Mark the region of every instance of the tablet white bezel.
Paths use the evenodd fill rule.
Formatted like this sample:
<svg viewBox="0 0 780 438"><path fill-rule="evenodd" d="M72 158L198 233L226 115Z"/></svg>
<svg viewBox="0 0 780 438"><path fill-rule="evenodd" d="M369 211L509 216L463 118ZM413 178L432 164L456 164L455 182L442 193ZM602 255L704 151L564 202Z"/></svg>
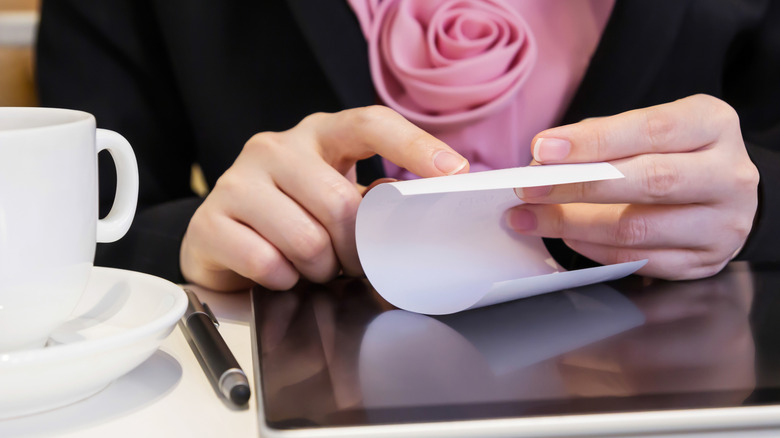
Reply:
<svg viewBox="0 0 780 438"><path fill-rule="evenodd" d="M678 435L687 437L702 436L711 437L713 433L731 432L740 437L755 435L776 436L780 433L780 406L734 407L606 414L566 415L558 416L400 424L309 428L283 430L270 428L265 420L262 393L257 396L257 405L260 436L266 438L325 438L370 436L383 438L418 437L484 438L499 437L614 437L625 436L634 438L647 437L671 438ZM259 389L261 380L256 376Z"/></svg>

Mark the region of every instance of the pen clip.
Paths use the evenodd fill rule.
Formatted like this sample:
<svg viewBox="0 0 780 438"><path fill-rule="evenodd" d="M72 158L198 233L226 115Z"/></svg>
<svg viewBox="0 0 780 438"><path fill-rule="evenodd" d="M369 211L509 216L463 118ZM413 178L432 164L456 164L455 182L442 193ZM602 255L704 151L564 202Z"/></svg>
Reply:
<svg viewBox="0 0 780 438"><path fill-rule="evenodd" d="M209 318L216 328L219 328L219 322L214 314L208 305L200 300L195 293L191 290L187 288L183 288L188 298L189 306L186 314L191 316L196 313L200 313L205 315Z"/></svg>
<svg viewBox="0 0 780 438"><path fill-rule="evenodd" d="M206 314L211 320L215 327L218 328L220 324L216 317L208 305L207 303L201 302L201 303Z"/></svg>

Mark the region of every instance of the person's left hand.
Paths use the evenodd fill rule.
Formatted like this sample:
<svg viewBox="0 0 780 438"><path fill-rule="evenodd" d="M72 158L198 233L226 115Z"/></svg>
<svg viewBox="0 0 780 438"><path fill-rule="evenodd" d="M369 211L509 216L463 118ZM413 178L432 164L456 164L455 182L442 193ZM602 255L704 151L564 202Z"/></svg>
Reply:
<svg viewBox="0 0 780 438"><path fill-rule="evenodd" d="M758 171L747 155L736 111L723 101L707 95L696 95L670 103L546 130L537 135L532 143L534 160L540 164L578 163L606 161L618 168L627 178L621 179L522 189L516 189L518 196L528 203L509 209L507 219L510 227L523 234L563 239L570 248L599 263L608 264L645 259L650 261L638 272L644 275L672 279L687 279L707 277L720 271L743 246L752 227L757 208Z"/></svg>

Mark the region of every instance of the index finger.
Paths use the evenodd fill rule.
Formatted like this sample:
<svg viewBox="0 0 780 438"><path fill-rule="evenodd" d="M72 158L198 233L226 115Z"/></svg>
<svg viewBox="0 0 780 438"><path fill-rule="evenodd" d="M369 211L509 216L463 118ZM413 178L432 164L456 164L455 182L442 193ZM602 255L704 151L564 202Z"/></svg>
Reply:
<svg viewBox="0 0 780 438"><path fill-rule="evenodd" d="M468 172L468 161L446 144L407 120L402 116L388 107L376 105L369 107L350 109L334 114L330 122L317 125L317 135L322 148L321 152L326 161L337 169L347 168L355 161L377 154L421 177L434 177Z"/></svg>
<svg viewBox="0 0 780 438"><path fill-rule="evenodd" d="M673 102L626 112L614 116L583 120L582 122L550 129L539 133L532 142L532 152L535 160L543 164L609 161L643 154L656 153L688 152L708 146L718 140L724 130L738 128L738 119L734 110L728 104L714 97L703 95L696 95Z"/></svg>

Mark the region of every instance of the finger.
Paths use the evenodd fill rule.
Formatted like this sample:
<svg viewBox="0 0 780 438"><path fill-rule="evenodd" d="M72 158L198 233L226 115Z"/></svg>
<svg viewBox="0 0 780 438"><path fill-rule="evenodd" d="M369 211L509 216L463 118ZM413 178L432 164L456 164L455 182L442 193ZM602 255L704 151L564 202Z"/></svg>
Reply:
<svg viewBox="0 0 780 438"><path fill-rule="evenodd" d="M679 282L657 281L645 288L649 293L632 296L632 300L646 317L646 325L659 325L672 323L680 320L703 316L714 311L713 301L710 296L713 289L717 290L720 283L706 280L693 283Z"/></svg>
<svg viewBox="0 0 780 438"><path fill-rule="evenodd" d="M268 372L274 375L275 379L270 379L268 391L270 395L275 391L281 391L285 388L305 380L320 373L326 365L320 341L320 336L310 300L304 298L292 316L294 320L290 323L294 330L288 330L287 334L276 348L273 354L268 356L267 363Z"/></svg>
<svg viewBox="0 0 780 438"><path fill-rule="evenodd" d="M735 325L737 320L744 319L749 311L749 305L745 306L740 297L734 293L736 285L729 278L715 277L697 281L692 283L659 281L644 288L648 293L632 296L632 300L640 309L646 315L647 325L666 324L684 319L702 317L709 315L714 320L724 322L728 325Z"/></svg>
<svg viewBox="0 0 780 438"><path fill-rule="evenodd" d="M509 210L507 214L508 225L520 233L544 237L568 239L597 244L635 249L673 248L712 249L712 236L722 232L723 227L712 219L712 208L700 205L652 206L619 204L609 205L587 204L549 205L537 205L523 204ZM729 236L724 235L723 239L727 241ZM716 244L720 245L723 240L718 240Z"/></svg>
<svg viewBox="0 0 780 438"><path fill-rule="evenodd" d="M711 174L716 165L702 166L711 156L705 152L693 152L695 153L649 154L617 160L612 163L626 178L547 186L516 189L517 196L529 203L567 203L576 202L599 203L673 204L702 203L713 203L721 201L723 194L735 190L735 185L730 178L712 178Z"/></svg>
<svg viewBox="0 0 780 438"><path fill-rule="evenodd" d="M335 304L330 298L320 295L315 295L312 300L315 322L317 326L320 340L326 364L332 366L334 359L334 354L336 346L336 325Z"/></svg>
<svg viewBox="0 0 780 438"><path fill-rule="evenodd" d="M298 156L280 157L279 165L269 169L271 177L279 188L317 221L326 231L329 238L328 244L335 252L335 259L347 275L358 276L363 272L358 258L355 237L355 223L357 211L362 198L356 186L318 157L313 155L296 155ZM290 220L281 214L289 214L280 211L279 224L287 224ZM297 172L289 172L289 168L298 168ZM307 175L307 178L300 178L300 174ZM294 160L294 162L285 162L285 160Z"/></svg>
<svg viewBox="0 0 780 438"><path fill-rule="evenodd" d="M723 361L734 358L734 348L741 349L739 345L744 342L744 331L742 327L725 326L705 315L692 317L659 326L646 325L633 332L631 336L623 338L618 344L624 365L637 369L660 369L667 368L682 369L697 368L719 362L724 365ZM674 324L674 331L676 335L670 338L670 324Z"/></svg>
<svg viewBox="0 0 780 438"><path fill-rule="evenodd" d="M224 207L228 215L252 228L264 239L278 249L281 254L305 277L316 282L322 282L332 279L338 273L339 265L328 234L321 224L296 202L276 187L271 181L251 185L245 185L231 189L238 199L244 199L248 202L232 202Z"/></svg>
<svg viewBox="0 0 780 438"><path fill-rule="evenodd" d="M637 272L637 274L673 280L678 280L704 278L714 275L723 268L725 262L713 264L709 262L707 253L697 250L669 248L665 249L649 249L620 247L566 239L563 241L573 250L601 264L614 264L647 259L648 263Z"/></svg>
<svg viewBox="0 0 780 438"><path fill-rule="evenodd" d="M531 143L534 159L543 164L558 163L610 161L621 158L650 153L686 152L708 146L717 140L723 131L731 135L738 135L738 118L735 111L727 104L711 96L697 95L669 103L626 112L615 116L586 120L575 124L549 129L538 134Z"/></svg>
<svg viewBox="0 0 780 438"><path fill-rule="evenodd" d="M432 177L468 172L468 161L444 143L407 120L390 108L378 105L369 107L346 110L332 115L316 114L303 119L305 123L314 123L323 156L332 165L340 171L344 171L355 161L377 154L421 177ZM333 116L327 123L318 123L318 118Z"/></svg>
<svg viewBox="0 0 780 438"><path fill-rule="evenodd" d="M262 327L260 331L262 353L268 353L273 352L277 346L281 343L287 332L292 322L294 316L300 304L300 295L295 293L295 291L274 292L273 296L265 296L263 304L259 310L262 314Z"/></svg>
<svg viewBox="0 0 780 438"><path fill-rule="evenodd" d="M217 275L223 277L211 283L222 286L229 284L224 277L226 268L244 278L249 279L269 289L280 290L288 289L294 286L299 277L298 273L288 261L282 256L276 248L260 236L252 229L226 216L217 216L207 226L210 233L209 238L201 244L202 250L220 269L204 269L199 276ZM199 282L194 278L192 279L200 284L209 284Z"/></svg>

